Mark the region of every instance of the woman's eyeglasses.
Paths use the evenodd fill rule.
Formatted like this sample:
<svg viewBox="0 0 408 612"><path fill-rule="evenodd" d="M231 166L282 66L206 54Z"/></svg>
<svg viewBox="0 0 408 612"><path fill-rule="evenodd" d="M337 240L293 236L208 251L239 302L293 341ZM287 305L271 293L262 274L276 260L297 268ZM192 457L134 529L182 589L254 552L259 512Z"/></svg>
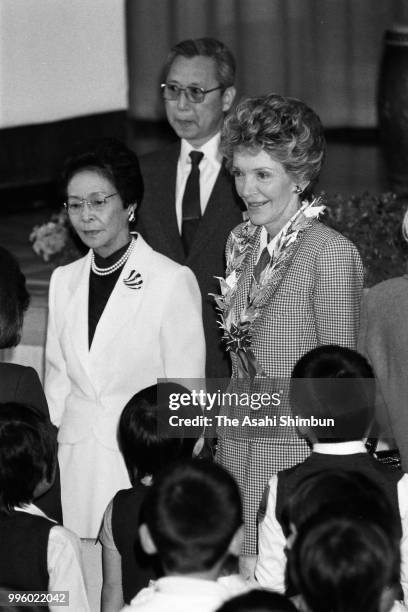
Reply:
<svg viewBox="0 0 408 612"><path fill-rule="evenodd" d="M196 103L200 103L204 101L206 94L223 88L219 86L206 90L197 86L188 86L184 88L177 86L179 85L163 83L161 86L162 93L164 99L172 101L177 100L182 92L184 92L186 98L189 102Z"/></svg>
<svg viewBox="0 0 408 612"><path fill-rule="evenodd" d="M102 193L95 193L89 194L87 198L69 197L65 203L64 201L64 206L67 211L70 215L75 216L79 215L82 211L86 203L90 212L98 212L102 211L105 207L108 199L112 197L118 193L116 192L109 195L105 195Z"/></svg>

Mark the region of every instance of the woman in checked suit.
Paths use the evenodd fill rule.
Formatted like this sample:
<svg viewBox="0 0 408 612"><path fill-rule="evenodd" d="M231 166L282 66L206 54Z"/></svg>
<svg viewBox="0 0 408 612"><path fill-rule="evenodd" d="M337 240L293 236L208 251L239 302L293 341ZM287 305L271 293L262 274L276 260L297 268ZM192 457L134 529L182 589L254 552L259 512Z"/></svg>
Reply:
<svg viewBox="0 0 408 612"><path fill-rule="evenodd" d="M243 100L226 119L222 135L222 147L234 177L237 191L247 207L249 220L233 229L227 244L227 282L222 285L222 295L217 297L226 344L232 355L233 374L232 385L238 388L242 381L252 381L246 388L252 391L280 392L285 389L296 361L307 351L321 344L337 344L353 348L356 344L360 303L363 284L363 268L357 249L343 236L319 222L317 217L324 209L312 195L312 189L321 169L325 147L323 128L317 115L301 101L271 94L267 96ZM242 560L243 573L253 574L256 551L256 514L265 485L273 473L302 461L309 453L308 446L293 427L278 427L264 428L238 429L228 428L219 431L217 460L237 478L243 495L246 534ZM280 403L258 412L245 409L253 417L268 415L284 416L291 415L287 397L283 394ZM281 378L279 387L266 383L265 377ZM235 406L229 409L232 417L240 409Z"/></svg>
<svg viewBox="0 0 408 612"><path fill-rule="evenodd" d="M71 264L56 269L51 278L49 297L49 319L46 350L46 372L45 389L53 422L59 427L58 438L64 524L82 537L96 537L106 505L118 490L130 487L127 471L117 443L116 430L120 414L129 399L139 390L156 383L159 378L200 378L204 376L205 348L201 315L201 296L196 279L190 270L153 251L139 235L131 236L128 226L143 192L143 184L136 155L119 142L111 139L105 139L68 161L64 171L65 204L70 222L80 238L90 249L86 256Z"/></svg>

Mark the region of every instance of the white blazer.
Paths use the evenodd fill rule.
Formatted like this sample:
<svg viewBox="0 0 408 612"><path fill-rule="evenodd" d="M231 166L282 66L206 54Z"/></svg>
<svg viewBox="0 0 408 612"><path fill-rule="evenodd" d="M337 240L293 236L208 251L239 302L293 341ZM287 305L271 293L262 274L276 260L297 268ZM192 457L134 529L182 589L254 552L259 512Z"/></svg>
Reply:
<svg viewBox="0 0 408 612"><path fill-rule="evenodd" d="M189 268L180 265L153 250L139 234L133 251L123 269L98 323L90 350L88 344L88 307L91 252L78 261L56 269L51 278L49 294L49 316L46 349L46 366L45 389L52 421L59 429L59 443L76 443L94 435L105 447L117 450L116 430L120 413L129 399L138 391L157 382L161 378L204 378L205 364L205 345L201 312L201 295L194 275ZM142 283L134 289L123 281L135 276L135 272L140 274Z"/></svg>

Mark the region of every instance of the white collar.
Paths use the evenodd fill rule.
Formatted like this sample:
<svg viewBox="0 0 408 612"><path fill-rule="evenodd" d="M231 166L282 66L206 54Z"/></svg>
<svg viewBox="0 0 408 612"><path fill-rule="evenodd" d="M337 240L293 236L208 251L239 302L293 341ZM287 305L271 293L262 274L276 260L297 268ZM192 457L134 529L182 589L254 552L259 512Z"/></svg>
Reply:
<svg viewBox="0 0 408 612"><path fill-rule="evenodd" d="M275 245L279 236L289 227L292 222L294 218L298 213L298 209L294 214L276 235L268 242L268 234L266 228L263 226L261 230L259 251L262 252L266 245L268 247L268 251L271 256Z"/></svg>
<svg viewBox="0 0 408 612"><path fill-rule="evenodd" d="M226 590L224 586L217 581L196 578L189 576L165 576L152 583L154 590L163 593L193 593L197 595L209 595L213 593L224 595Z"/></svg>
<svg viewBox="0 0 408 612"><path fill-rule="evenodd" d="M181 143L180 160L183 165L191 166L191 160L189 156L191 151L199 151L203 153L206 160L207 159L213 163L221 164L222 160L222 156L219 150L220 138L220 132L217 132L213 137L200 147L194 147L184 139L181 139Z"/></svg>
<svg viewBox="0 0 408 612"><path fill-rule="evenodd" d="M38 516L46 519L55 523L57 521L55 521L49 517L37 506L33 503L29 503L22 506L21 507L17 506L14 507L14 510L18 512L24 512L34 516Z"/></svg>
<svg viewBox="0 0 408 612"><path fill-rule="evenodd" d="M363 441L361 440L354 440L356 441L351 441L335 443L324 443L318 442L313 444L313 451L320 454L341 455L349 455L359 453L366 453L368 452Z"/></svg>

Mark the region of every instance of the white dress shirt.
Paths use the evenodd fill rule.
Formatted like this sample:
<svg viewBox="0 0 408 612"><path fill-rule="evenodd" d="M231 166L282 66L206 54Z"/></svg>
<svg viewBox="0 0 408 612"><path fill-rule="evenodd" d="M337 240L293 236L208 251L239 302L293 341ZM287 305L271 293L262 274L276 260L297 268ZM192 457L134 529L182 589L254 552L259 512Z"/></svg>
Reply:
<svg viewBox="0 0 408 612"><path fill-rule="evenodd" d="M47 552L47 568L49 576L48 591L69 591L69 606L53 605L49 603L49 608L51 612L71 611L76 612L90 612L81 563L80 540L76 534L69 530L57 524L49 531L49 536ZM29 504L22 507L15 507L15 511L21 511L35 516L39 516L47 519L54 523L55 522L44 514L38 507L33 504Z"/></svg>
<svg viewBox="0 0 408 612"><path fill-rule="evenodd" d="M219 151L220 133L218 133L202 146L198 148L194 148L184 139L181 140L181 148L177 166L177 173L175 199L176 203L176 212L178 227L181 235L182 221L182 201L187 180L191 170L191 159L189 155L192 150L201 151L204 155L199 164L200 176L200 195L201 213L203 216L222 164L222 156Z"/></svg>
<svg viewBox="0 0 408 612"><path fill-rule="evenodd" d="M258 558L255 573L256 580L263 587L283 593L285 589L285 580L286 556L284 551L286 540L280 524L276 517L277 486L278 478L275 473L269 481L269 492L265 516L259 525L258 538ZM400 545L401 559L401 584L404 595L404 600L408 603L408 474L404 474L399 481L397 486L398 502L402 528L402 536ZM361 440L338 443L313 443L313 453L347 455L367 452L364 444Z"/></svg>
<svg viewBox="0 0 408 612"><path fill-rule="evenodd" d="M150 583L149 587L141 590L132 600L129 606L123 607L122 612L131 612L131 610L139 610L147 612L215 612L223 603L230 598L248 591L251 587L239 576L233 575L220 578L216 581L200 579L188 576L166 576Z"/></svg>

